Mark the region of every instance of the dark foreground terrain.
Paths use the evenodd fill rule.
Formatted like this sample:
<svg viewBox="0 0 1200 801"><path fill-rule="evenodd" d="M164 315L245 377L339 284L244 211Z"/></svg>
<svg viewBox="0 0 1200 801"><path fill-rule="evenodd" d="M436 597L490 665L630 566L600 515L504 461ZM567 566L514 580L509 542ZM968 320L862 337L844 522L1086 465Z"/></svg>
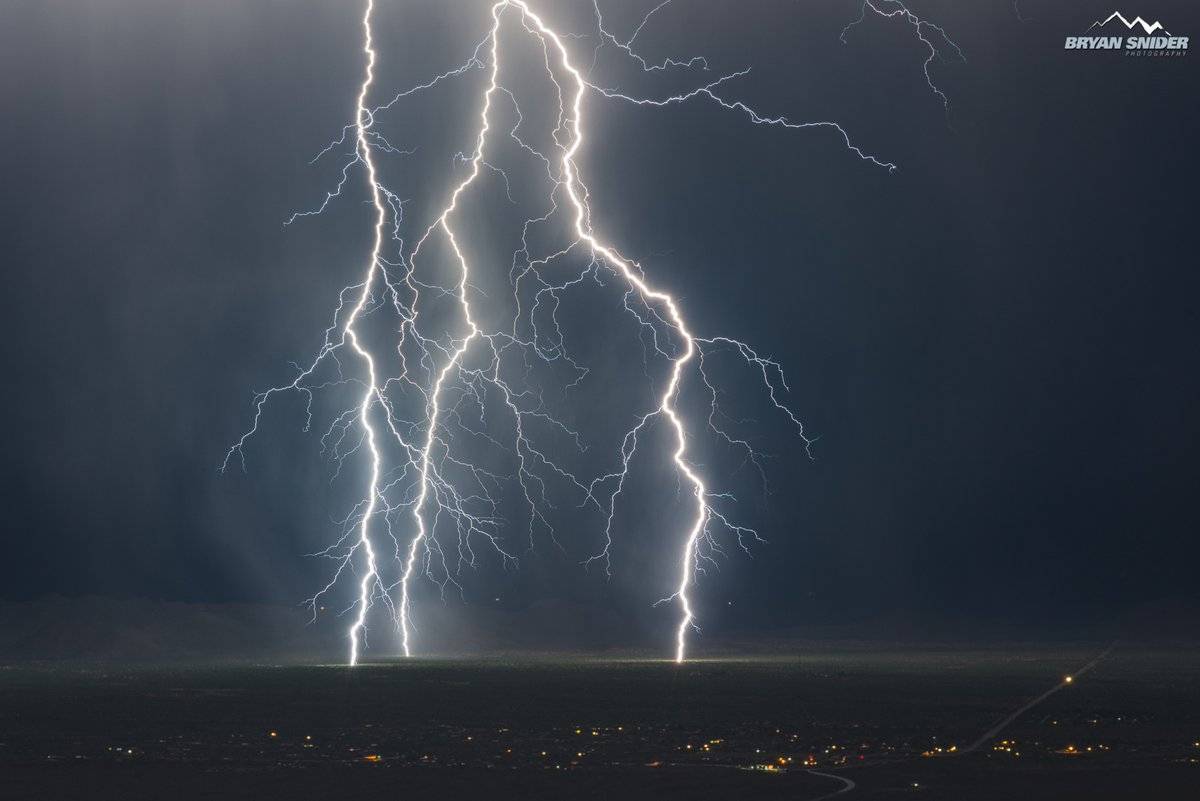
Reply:
<svg viewBox="0 0 1200 801"><path fill-rule="evenodd" d="M953 649L811 647L796 656L688 663L547 658L482 661L417 661L358 666L86 667L12 666L0 669L0 797L7 799L270 799L345 798L460 799L817 799L840 793L838 799L1195 799L1200 793L1200 651L1118 646L1105 659L970 750L986 731L1093 659L1102 647Z"/></svg>

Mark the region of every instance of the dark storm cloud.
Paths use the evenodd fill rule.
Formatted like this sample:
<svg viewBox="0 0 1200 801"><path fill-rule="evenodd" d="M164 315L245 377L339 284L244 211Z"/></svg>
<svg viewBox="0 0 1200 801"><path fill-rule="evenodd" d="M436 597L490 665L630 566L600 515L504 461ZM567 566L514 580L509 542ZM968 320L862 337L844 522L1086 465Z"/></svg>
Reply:
<svg viewBox="0 0 1200 801"><path fill-rule="evenodd" d="M798 411L821 438L812 462L779 433L759 559L733 559L704 589L713 629L790 628L801 622L881 617L898 608L934 618L949 611L1013 623L1093 619L1166 598L1195 599L1197 395L1193 196L1196 174L1193 64L1062 52L1061 40L1104 9L1022 6L1028 25L999 3L921 4L961 44L969 62L933 65L953 104L948 120L920 77L922 54L905 29L869 19L844 46L836 34L858 12L853 4L730 3L668 13L638 41L659 53L705 52L721 65L755 67L739 90L756 105L800 119L839 119L861 147L901 166L894 176L858 161L830 134L753 129L741 118L696 105L665 112L606 105L596 110L591 186L605 231L683 297L698 330L743 336L790 368ZM297 407L284 405L274 417L279 450L258 453L247 477L216 474L225 448L245 423L250 390L280 377L287 361L306 352L359 251L352 205L321 228L282 228L279 222L323 192L328 175L304 165L347 118L360 67L354 3L109 2L10 3L0 27L4 171L6 429L5 598L82 593L199 601L296 601L311 592L319 566L299 557L325 540L329 516L344 513L309 442L294 436ZM410 80L465 55L484 28L470 4L403 14L426 43L384 50L383 65ZM590 586L572 597L567 563L539 585L562 604L619 604L620 592ZM1141 15L1200 31L1194 6L1149 2ZM419 119L449 126L467 95L453 95ZM638 17L614 2L613 25ZM521 608L547 601L523 587Z"/></svg>

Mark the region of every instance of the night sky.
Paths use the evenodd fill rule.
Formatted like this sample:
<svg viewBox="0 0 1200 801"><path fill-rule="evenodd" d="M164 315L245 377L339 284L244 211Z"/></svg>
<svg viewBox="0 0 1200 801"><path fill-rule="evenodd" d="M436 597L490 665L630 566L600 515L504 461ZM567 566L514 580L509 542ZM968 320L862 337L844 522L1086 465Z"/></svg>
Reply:
<svg viewBox="0 0 1200 801"><path fill-rule="evenodd" d="M840 121L858 146L900 167L894 174L857 160L829 131L773 131L701 102L661 111L590 101L595 145L582 155L598 225L680 298L699 333L735 335L773 355L789 370L793 406L817 439L812 458L776 419L762 423L771 492L744 499L768 544L730 558L700 586L711 632L779 632L810 624L964 621L1029 630L1090 624L1199 602L1195 449L1200 435L1194 190L1198 174L1195 58L1151 59L1062 51L1062 40L1112 11L1107 2L1021 2L1022 23L1006 0L911 2L912 9L943 26L967 57L934 62L930 72L951 100L948 113L923 82L923 48L900 22L870 18L839 41L841 27L859 15L856 2L675 2L637 40L646 56L706 54L716 71L754 67L733 93L771 114ZM17 0L1 14L4 290L5 554L0 599L21 602L49 594L189 601L300 603L327 567L303 556L327 540L346 506L295 402L275 407L266 436L248 450L248 472L218 473L225 450L248 423L250 392L284 378L288 362L314 350L337 294L362 265L367 210L354 194L327 221L281 226L291 213L318 203L337 170L307 162L350 118L361 67L357 2L120 0ZM463 61L487 27L486 4L382 1L380 98ZM412 191L440 200L451 182L450 153L471 147L467 118L482 77L478 72L395 113L397 146L416 141ZM605 584L567 559L547 557L514 577L489 567L472 584L463 614L497 594L515 619L532 603L612 604L630 616L652 615L622 577ZM1176 35L1200 36L1194 4L1148 0L1124 12L1160 20ZM550 17L591 35L587 3L553 2ZM611 27L629 32L649 4L603 2ZM613 71L623 89L658 94L686 84ZM735 394L755 390L742 372Z"/></svg>

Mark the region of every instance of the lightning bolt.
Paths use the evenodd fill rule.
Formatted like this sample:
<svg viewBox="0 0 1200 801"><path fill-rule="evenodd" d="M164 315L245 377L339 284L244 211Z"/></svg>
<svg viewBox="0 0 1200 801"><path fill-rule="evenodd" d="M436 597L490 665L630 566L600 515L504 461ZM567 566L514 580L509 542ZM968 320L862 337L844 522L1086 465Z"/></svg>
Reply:
<svg viewBox="0 0 1200 801"><path fill-rule="evenodd" d="M678 406L688 377L697 380L711 409L703 428L751 462L765 482L763 467L749 440L733 431L718 404L720 389L706 369L705 359L723 351L734 354L761 379L768 401L793 426L807 449L814 442L783 398L790 391L781 364L737 339L693 334L676 297L649 280L643 267L598 234L577 159L586 145L585 98L657 108L702 101L741 116L755 126L830 131L862 162L891 171L896 166L859 148L836 121L797 121L759 111L728 93L750 70L726 72L673 95L645 96L595 84L574 59L567 43L583 37L556 32L526 0L500 0L490 6L490 26L467 60L372 107L377 56L372 31L375 1L366 0L362 17L364 68L353 119L313 160L350 149L335 186L314 209L295 213L285 224L325 212L361 170L373 214L371 248L360 280L342 289L316 355L289 380L252 396L252 424L226 452L222 472L237 459L245 469L245 447L256 434L269 401L282 394L298 394L305 402L304 432L313 427L316 398L351 390L354 401L333 415L319 442L340 471L346 459L364 452L369 462L365 486L333 543L315 555L335 562L329 581L307 602L315 618L319 603L352 573L355 592L342 614L351 614L349 662L357 665L366 647L370 612L379 604L394 623L406 657L414 654L417 629L412 600L416 580L427 577L445 593L477 559L476 548L486 545L509 567L520 559L505 536L498 492L515 485L525 506L529 551L540 532L565 551L551 520L556 488L603 521L603 541L580 562L610 570L617 508L645 431L656 421L666 421L673 438L669 456L690 508L674 556L676 580L657 604L678 605L673 654L676 663L686 658L689 632L698 627L693 592L697 576L723 551L718 534L728 531L742 549L761 539L756 531L734 521L721 506L733 496L711 490L689 456L688 442L698 435ZM568 350L558 309L564 295L604 281L610 275L622 286L621 310L631 316L646 353L645 378L651 356L669 363L665 380L621 439L612 470L584 478L542 441L562 437L585 452L581 434L557 418L529 376L535 365L569 375L564 391L580 386L590 372ZM406 200L386 185L376 160L382 155L403 157L413 152L392 146L376 123L399 102L478 71L486 72L472 152L454 159L466 172L411 246L405 240ZM548 186L544 208L526 221L509 272L514 312L509 326L487 327L472 309L482 296L462 227L462 197L488 175L502 179L507 200L516 204L508 172L487 159L489 142L502 135L534 163ZM557 121L546 153L523 133L526 122L516 92L502 81L502 55L511 32L536 45L557 101ZM653 7L624 39L607 28L597 0L592 0L596 29L592 68L605 48L616 51L646 74L707 72L710 64L700 55L651 61L636 52L633 42L670 0ZM531 234L562 215L569 221L570 241L542 254L531 242ZM512 457L516 474L505 476L462 452L475 440ZM429 276L435 239L447 246L457 276L450 287ZM362 326L378 314L395 321L395 343L381 350ZM434 303L451 299L458 331L438 331ZM502 408L511 424L488 418L489 401ZM510 128L496 123L501 104L516 118ZM583 256L582 269L556 270L570 258ZM360 365L351 371L347 353Z"/></svg>
<svg viewBox="0 0 1200 801"><path fill-rule="evenodd" d="M386 213L381 197L381 191L367 133L374 120L366 105L367 97L373 83L376 56L373 46L371 20L375 0L367 0L362 21L364 36L363 51L366 57L365 74L356 103L356 148L366 168L372 206L375 212L372 247L366 279L362 282L362 291L344 326L343 335L367 367L369 380L359 405L359 416L365 433L371 459L369 492L366 507L359 525L359 539L367 560L367 571L360 581L358 616L350 630L351 647L350 664L355 665L359 659L360 640L369 606L370 595L379 579L375 553L369 533L369 524L373 517L379 497L378 487L381 468L381 457L370 415L374 403L381 400L375 362L370 352L361 345L355 325L371 297L381 254Z"/></svg>
<svg viewBox="0 0 1200 801"><path fill-rule="evenodd" d="M950 104L949 97L935 83L930 72L930 68L933 62L942 56L939 49L930 37L930 33L940 40L946 48L952 50L958 59L965 62L966 58L959 46L953 41L942 27L918 16L907 8L900 0L863 0L860 10L860 16L846 25L841 31L840 38L843 44L847 43L846 35L851 29L864 22L869 12L886 19L898 19L911 26L914 36L927 48L928 54L923 64L923 72L926 84L932 93L942 102L944 109L948 114ZM1018 9L1017 14L1019 19L1020 13Z"/></svg>

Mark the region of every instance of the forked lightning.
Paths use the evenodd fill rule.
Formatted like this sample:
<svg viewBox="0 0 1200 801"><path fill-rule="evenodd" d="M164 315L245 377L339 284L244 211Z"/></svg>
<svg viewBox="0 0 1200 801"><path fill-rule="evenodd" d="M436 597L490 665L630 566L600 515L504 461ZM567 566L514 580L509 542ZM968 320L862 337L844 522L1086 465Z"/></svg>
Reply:
<svg viewBox="0 0 1200 801"><path fill-rule="evenodd" d="M631 464L653 421L665 420L671 434L670 460L685 489L689 509L672 557L676 579L659 604L677 604L680 613L673 645L674 660L683 662L696 617L692 591L696 576L722 549L717 535L727 531L742 548L759 535L736 522L720 506L730 495L711 491L687 452L696 428L678 408L686 379L694 377L712 409L702 427L763 470L748 441L732 431L718 407L719 386L706 370L705 357L722 351L734 353L761 379L768 401L793 425L806 448L813 442L783 398L789 389L780 365L739 340L693 333L676 298L648 280L643 268L598 235L577 160L586 146L585 99L659 107L706 101L761 126L832 131L859 160L891 170L896 166L858 148L839 124L830 121L800 122L759 112L727 91L748 69L697 82L689 91L651 98L596 85L570 47L585 37L558 33L526 0L501 0L490 7L490 27L466 61L373 107L377 55L372 26L377 0L367 0L362 18L364 69L353 120L317 159L353 145L336 186L318 206L287 221L322 212L341 195L358 168L364 174L373 220L371 247L360 281L344 288L315 358L285 383L254 395L252 425L227 452L222 470L236 458L245 464L244 447L257 432L266 404L280 393L298 393L307 405L305 431L312 425L316 394L356 388L354 404L333 415L320 443L340 465L351 455L363 453L370 462L361 498L342 522L341 537L319 553L336 564L328 582L309 601L313 610L348 575L357 573L349 633L351 665L364 655L369 613L379 604L397 626L405 657L417 652L413 586L423 576L445 589L476 563L476 548L490 547L507 566L519 559L503 531L498 489L511 481L523 498L530 549L539 531L559 543L551 518L556 490L603 521L601 544L582 562L610 568L617 508L629 480ZM568 387L580 386L589 373L567 350L557 310L564 295L602 282L606 274L623 285L621 308L649 341L648 355L668 365L652 406L635 416L619 444L611 470L581 478L552 447L554 439L582 449L581 435L554 416L527 377L535 364L571 375ZM458 158L466 173L411 246L402 235L406 201L385 183L376 162L381 154L399 154L376 122L404 99L478 71L486 72L472 153ZM474 285L462 198L483 177L496 174L510 193L509 174L486 158L490 142L503 135L528 156L548 186L544 210L526 221L509 276L516 311L509 327L487 330L472 305L490 302ZM529 142L517 93L503 83L504 54L521 45L536 47L557 100L557 121L545 152ZM705 73L710 65L699 55L652 62L636 52L633 42L670 0L653 8L626 39L611 33L595 0L596 46L587 54L593 65L604 48L615 51L646 73ZM505 476L466 456L456 438L487 441L513 456L515 475ZM569 218L570 242L545 254L535 254L529 233L561 215ZM452 253L454 285L442 286L420 271L436 238ZM436 333L428 321L431 302L449 297L456 305L461 331ZM364 320L383 312L395 317L397 338L383 352L363 329ZM483 419L489 400L504 407L508 420ZM517 117L511 128L496 123L500 104ZM569 258L583 257L583 269L563 269ZM466 423L468 406L483 425L474 429ZM361 368L352 371L342 355L351 353Z"/></svg>

